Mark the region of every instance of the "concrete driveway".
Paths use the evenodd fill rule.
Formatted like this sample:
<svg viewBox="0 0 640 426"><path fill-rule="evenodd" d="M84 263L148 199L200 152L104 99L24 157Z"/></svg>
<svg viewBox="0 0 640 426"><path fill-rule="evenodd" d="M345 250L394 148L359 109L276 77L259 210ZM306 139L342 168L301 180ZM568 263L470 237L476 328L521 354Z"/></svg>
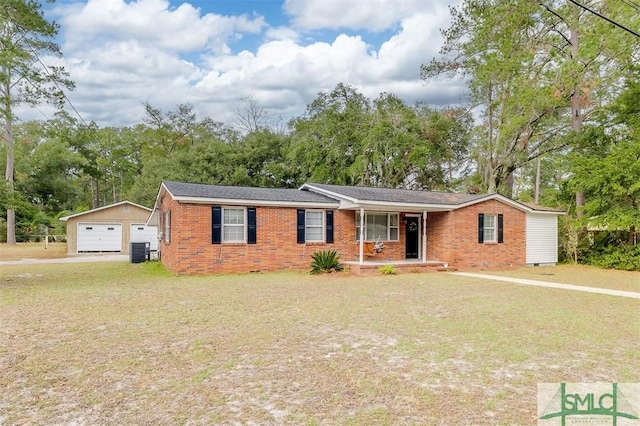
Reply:
<svg viewBox="0 0 640 426"><path fill-rule="evenodd" d="M25 259L14 261L0 261L0 265L17 265L40 264L74 263L101 262L120 262L129 261L129 255L115 254L88 254L84 255L69 256L64 258L42 259Z"/></svg>

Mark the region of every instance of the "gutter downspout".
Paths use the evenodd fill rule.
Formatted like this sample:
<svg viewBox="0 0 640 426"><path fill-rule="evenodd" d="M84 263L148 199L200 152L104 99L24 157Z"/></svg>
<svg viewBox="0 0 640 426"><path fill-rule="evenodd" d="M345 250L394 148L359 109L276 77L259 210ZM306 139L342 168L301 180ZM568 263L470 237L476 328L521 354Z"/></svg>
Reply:
<svg viewBox="0 0 640 426"><path fill-rule="evenodd" d="M422 215L423 216L422 233L422 262L425 263L427 262L427 231L426 233L427 225L427 211L425 210Z"/></svg>
<svg viewBox="0 0 640 426"><path fill-rule="evenodd" d="M359 246L359 264L363 266L364 260L364 231L365 233L364 226L364 215L365 217L364 209L362 206L360 209L360 225Z"/></svg>

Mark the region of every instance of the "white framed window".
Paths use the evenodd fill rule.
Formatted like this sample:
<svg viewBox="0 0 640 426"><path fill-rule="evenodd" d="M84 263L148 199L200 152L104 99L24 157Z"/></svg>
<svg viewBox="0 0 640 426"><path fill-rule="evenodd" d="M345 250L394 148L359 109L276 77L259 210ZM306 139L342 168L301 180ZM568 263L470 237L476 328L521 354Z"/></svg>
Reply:
<svg viewBox="0 0 640 426"><path fill-rule="evenodd" d="M246 209L242 208L232 208L222 207L222 242L238 243L242 243L246 242L246 236L245 232L246 226Z"/></svg>
<svg viewBox="0 0 640 426"><path fill-rule="evenodd" d="M497 230L496 232L497 217L496 215L488 214L484 214L483 233L484 233L483 238L484 242L497 242Z"/></svg>
<svg viewBox="0 0 640 426"><path fill-rule="evenodd" d="M325 233L324 230L324 211L320 210L305 210L305 242L323 242Z"/></svg>
<svg viewBox="0 0 640 426"><path fill-rule="evenodd" d="M399 241L399 213L389 213L365 212L365 241ZM356 240L360 240L360 213L356 212Z"/></svg>

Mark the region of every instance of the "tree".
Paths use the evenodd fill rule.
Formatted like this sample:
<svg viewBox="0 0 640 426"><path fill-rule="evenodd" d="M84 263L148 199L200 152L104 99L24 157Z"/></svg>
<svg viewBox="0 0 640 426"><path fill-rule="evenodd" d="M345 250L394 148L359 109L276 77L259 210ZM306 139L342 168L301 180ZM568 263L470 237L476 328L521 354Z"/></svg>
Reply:
<svg viewBox="0 0 640 426"><path fill-rule="evenodd" d="M433 109L419 104L416 108L416 112L421 122L421 132L420 143L411 150L410 161L414 168L412 174L414 183L410 186L421 189L442 190L453 190L458 189L460 183L468 176L468 170L471 130L473 125L471 114L463 108L446 108L439 110Z"/></svg>
<svg viewBox="0 0 640 426"><path fill-rule="evenodd" d="M406 105L403 101L393 94L383 93L373 102L373 108L369 115L369 125L361 130L362 136L362 146L352 169L356 183L367 186L396 187L405 187L413 168L410 162L410 154L420 144L421 124L414 110Z"/></svg>
<svg viewBox="0 0 640 426"><path fill-rule="evenodd" d="M445 42L441 57L422 67L422 78L426 79L441 74L465 77L469 82L471 103L480 107L482 122L475 134L475 156L479 173L485 190L511 192L510 179L515 171L544 154L563 148L567 142L561 138L571 129L577 133L590 112L610 99L633 56L638 53L638 43L628 34L613 27L605 21L563 0L551 0L543 4L535 2L502 0L465 0L459 8L452 8L453 24L444 34ZM591 6L617 19L638 20L631 8L605 1Z"/></svg>
<svg viewBox="0 0 640 426"><path fill-rule="evenodd" d="M239 139L237 132L209 118L198 119L190 104L178 105L178 109L165 113L145 103L147 115L144 126L136 127L134 152L131 156L138 168L136 179L126 191L129 199L142 204L152 204L162 180L184 180L196 183L212 183L241 184L246 177L240 164L234 162L233 151Z"/></svg>
<svg viewBox="0 0 640 426"><path fill-rule="evenodd" d="M243 180L244 185L266 187L296 187L302 184L295 174L295 168L288 162L286 157L290 144L290 138L286 135L275 133L267 128L251 132L245 135L242 140L232 146L233 150L232 159L233 163L240 165L245 171L246 175Z"/></svg>
<svg viewBox="0 0 640 426"><path fill-rule="evenodd" d="M43 65L41 57L45 54L60 57L61 55L58 45L53 41L59 28L55 23L48 22L43 16L40 3L34 0L4 0L0 8L0 113L3 129L3 138L7 148L7 157L5 175L8 191L7 224L7 243L15 244L15 206L13 201L14 195L14 151L13 128L15 117L13 112L16 105L24 103L34 105L44 101L60 106L65 102L62 88L73 89L73 83L67 79L68 75L62 67Z"/></svg>
<svg viewBox="0 0 640 426"><path fill-rule="evenodd" d="M570 181L571 186L574 190L578 188L584 191L587 196L585 204L582 208L584 214L583 225L611 230L627 230L632 243L640 223L640 72L636 74L628 79L626 89L610 107L612 118L607 121L611 124L589 127L585 130L581 142L581 150L569 156L572 175Z"/></svg>
<svg viewBox="0 0 640 426"><path fill-rule="evenodd" d="M359 182L359 176L351 170L362 149L364 134L369 125L371 105L368 99L351 86L340 83L331 92L320 93L316 99L309 105L305 116L292 120L290 125L293 129L290 159L298 168L300 178L305 181L309 180L317 183L352 184Z"/></svg>
<svg viewBox="0 0 640 426"><path fill-rule="evenodd" d="M45 122L29 122L20 124L15 127L14 137L18 154L16 160L15 188L33 205L41 212L52 217L60 211L75 207L80 190L77 183L85 160L81 155L72 151L65 137L66 131L59 132L58 120L52 120Z"/></svg>

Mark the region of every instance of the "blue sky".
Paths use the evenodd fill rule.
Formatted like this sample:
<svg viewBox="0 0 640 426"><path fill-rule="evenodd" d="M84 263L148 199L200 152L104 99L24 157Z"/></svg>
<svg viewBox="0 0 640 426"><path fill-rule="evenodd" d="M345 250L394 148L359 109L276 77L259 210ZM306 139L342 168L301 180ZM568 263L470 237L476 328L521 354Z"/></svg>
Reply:
<svg viewBox="0 0 640 426"><path fill-rule="evenodd" d="M425 82L419 79L419 66L437 56L442 42L440 32L449 26L449 5L453 0L265 0L58 0L52 5L45 5L47 17L60 23L59 43L63 54L63 60L51 59L50 63L65 66L77 86L68 96L85 121L94 121L101 126L123 126L141 122L144 117L143 103L147 102L166 112L185 102L193 105L200 118L208 117L230 125L234 125L236 111L249 96L273 117L284 121L304 113L306 106L321 92L331 91L339 82L351 85L372 99L384 92L394 93L410 104L420 101L436 106L445 106L461 103L465 86L459 81L442 80ZM26 109L20 118L43 118L30 116Z"/></svg>

